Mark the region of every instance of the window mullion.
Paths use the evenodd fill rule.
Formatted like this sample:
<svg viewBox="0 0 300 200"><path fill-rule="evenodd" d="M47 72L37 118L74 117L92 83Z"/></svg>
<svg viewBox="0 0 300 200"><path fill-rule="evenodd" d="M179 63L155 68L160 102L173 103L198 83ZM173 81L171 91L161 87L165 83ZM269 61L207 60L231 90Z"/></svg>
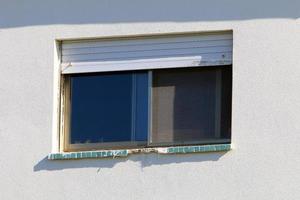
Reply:
<svg viewBox="0 0 300 200"><path fill-rule="evenodd" d="M152 74L153 76L152 70L149 70L148 73L148 139L147 144L149 147L152 142Z"/></svg>

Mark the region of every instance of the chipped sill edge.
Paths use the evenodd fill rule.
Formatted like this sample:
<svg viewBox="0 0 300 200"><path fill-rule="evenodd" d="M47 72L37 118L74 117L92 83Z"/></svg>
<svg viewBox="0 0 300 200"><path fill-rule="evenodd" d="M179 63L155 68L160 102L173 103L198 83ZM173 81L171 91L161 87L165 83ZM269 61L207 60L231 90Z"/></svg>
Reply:
<svg viewBox="0 0 300 200"><path fill-rule="evenodd" d="M215 144L213 145L204 145L182 146L161 147L145 148L132 149L112 150L103 150L87 151L73 152L51 153L47 156L49 160L67 160L82 159L111 158L126 157L131 154L144 153L155 153L168 155L169 154L177 154L198 153L213 152L226 151L230 151L232 148L232 144Z"/></svg>

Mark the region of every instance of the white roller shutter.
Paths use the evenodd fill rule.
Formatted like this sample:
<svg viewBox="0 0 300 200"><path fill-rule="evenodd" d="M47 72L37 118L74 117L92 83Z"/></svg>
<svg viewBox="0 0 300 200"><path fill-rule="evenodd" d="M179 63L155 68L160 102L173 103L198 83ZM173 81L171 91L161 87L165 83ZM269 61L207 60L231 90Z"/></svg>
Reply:
<svg viewBox="0 0 300 200"><path fill-rule="evenodd" d="M66 74L71 73L78 73L122 70L145 69L180 67L219 65L227 65L232 63L232 33L210 33L208 34L178 35L168 36L136 37L138 38L125 38L112 40L104 39L82 40L63 41L61 53L62 57L62 73Z"/></svg>

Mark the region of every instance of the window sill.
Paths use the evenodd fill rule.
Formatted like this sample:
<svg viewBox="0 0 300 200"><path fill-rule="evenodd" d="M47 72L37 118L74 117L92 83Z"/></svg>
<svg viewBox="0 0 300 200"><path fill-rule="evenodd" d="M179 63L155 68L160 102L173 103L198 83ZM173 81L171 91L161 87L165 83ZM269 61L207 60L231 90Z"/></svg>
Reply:
<svg viewBox="0 0 300 200"><path fill-rule="evenodd" d="M212 152L225 151L229 151L231 148L231 144L217 144L213 145L208 145L186 146L181 146L165 147L147 148L135 149L113 150L104 150L90 151L74 152L52 153L49 154L48 157L49 160L61 160L80 159L84 159L105 158L109 158L126 157L130 154L139 153L147 153L170 154L176 154L197 153Z"/></svg>

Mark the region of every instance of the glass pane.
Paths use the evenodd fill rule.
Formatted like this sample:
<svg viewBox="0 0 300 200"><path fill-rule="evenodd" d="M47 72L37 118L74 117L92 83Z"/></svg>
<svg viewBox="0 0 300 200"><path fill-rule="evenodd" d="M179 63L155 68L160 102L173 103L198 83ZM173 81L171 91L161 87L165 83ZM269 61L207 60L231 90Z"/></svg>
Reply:
<svg viewBox="0 0 300 200"><path fill-rule="evenodd" d="M114 142L125 142L137 140L144 141L147 136L148 126L138 127L136 126L141 124L136 117L144 117L144 115L148 115L148 96L146 96L139 90L147 90L148 86L147 72L141 72L137 73L129 72L117 72L115 73L103 73L79 75L73 75L70 77L71 85L71 115L70 119L71 123L70 128L70 134L71 144L78 143L91 143Z"/></svg>
<svg viewBox="0 0 300 200"><path fill-rule="evenodd" d="M134 133L136 142L137 141L147 141L148 139L149 116L148 112L149 106L149 85L148 72L136 72L135 74L136 86L136 100L135 107L136 105L135 120L135 128Z"/></svg>
<svg viewBox="0 0 300 200"><path fill-rule="evenodd" d="M171 69L153 70L153 77L152 100L152 135L151 142L155 144L181 144L204 143L215 143L215 141L222 139L230 139L231 111L231 67L225 67L192 68L176 69Z"/></svg>

